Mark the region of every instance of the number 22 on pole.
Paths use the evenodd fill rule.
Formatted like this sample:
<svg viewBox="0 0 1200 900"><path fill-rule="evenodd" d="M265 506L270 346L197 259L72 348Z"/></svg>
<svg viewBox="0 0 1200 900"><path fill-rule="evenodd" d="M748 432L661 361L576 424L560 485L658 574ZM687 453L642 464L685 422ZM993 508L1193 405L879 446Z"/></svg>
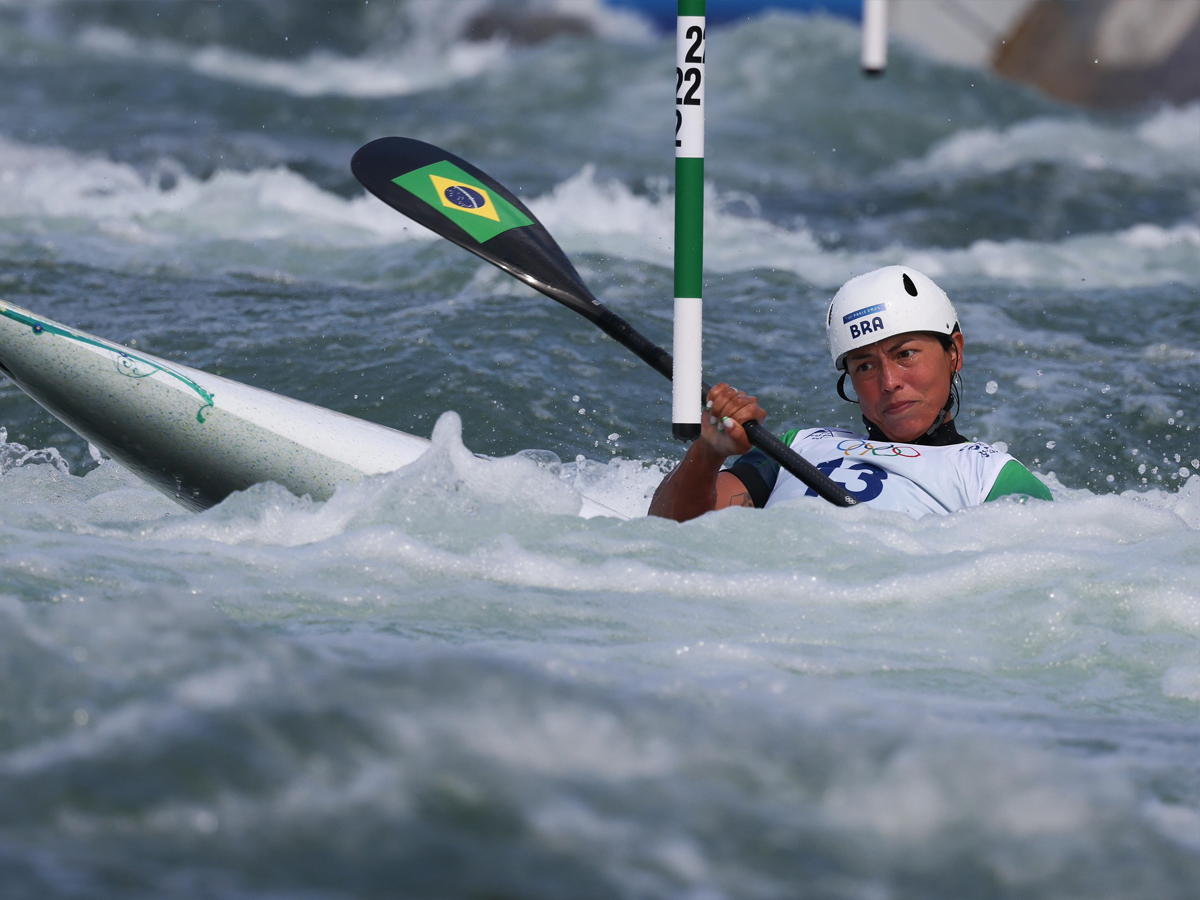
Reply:
<svg viewBox="0 0 1200 900"><path fill-rule="evenodd" d="M700 436L701 397L704 138L705 0L678 0L676 70L674 308L672 434L677 439L694 440Z"/></svg>

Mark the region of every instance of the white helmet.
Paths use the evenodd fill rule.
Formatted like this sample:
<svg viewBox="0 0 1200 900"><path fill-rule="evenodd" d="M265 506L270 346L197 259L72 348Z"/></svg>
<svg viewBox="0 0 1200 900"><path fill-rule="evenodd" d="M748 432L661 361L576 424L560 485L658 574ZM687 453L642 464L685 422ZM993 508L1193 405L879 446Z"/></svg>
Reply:
<svg viewBox="0 0 1200 900"><path fill-rule="evenodd" d="M836 368L844 370L846 353L892 336L916 331L950 335L959 329L957 315L947 295L928 277L912 268L897 265L881 268L854 278L844 284L832 300L827 319L827 331L831 354Z"/></svg>

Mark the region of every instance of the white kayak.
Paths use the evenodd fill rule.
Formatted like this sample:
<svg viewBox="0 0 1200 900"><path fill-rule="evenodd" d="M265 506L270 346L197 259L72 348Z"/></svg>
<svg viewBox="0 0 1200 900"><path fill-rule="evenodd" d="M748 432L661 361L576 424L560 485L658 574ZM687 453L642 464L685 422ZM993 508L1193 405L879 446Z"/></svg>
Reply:
<svg viewBox="0 0 1200 900"><path fill-rule="evenodd" d="M0 371L64 424L125 467L184 506L197 511L211 507L233 493L261 482L278 482L296 495L328 500L337 485L396 470L418 459L430 445L429 440L138 352L0 301ZM625 516L585 497L580 516Z"/></svg>

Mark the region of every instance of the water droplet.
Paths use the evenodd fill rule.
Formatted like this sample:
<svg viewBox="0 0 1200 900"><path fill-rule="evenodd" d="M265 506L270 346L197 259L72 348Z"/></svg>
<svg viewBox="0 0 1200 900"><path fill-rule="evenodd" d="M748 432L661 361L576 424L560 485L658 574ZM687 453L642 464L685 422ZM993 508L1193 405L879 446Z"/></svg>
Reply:
<svg viewBox="0 0 1200 900"><path fill-rule="evenodd" d="M1052 440L1047 442L1045 446L1046 446L1047 449L1052 449L1056 446L1056 442Z"/></svg>
<svg viewBox="0 0 1200 900"><path fill-rule="evenodd" d="M87 724L89 720L89 714L84 709L78 709L74 711L73 716L74 722L79 726L83 726Z"/></svg>
<svg viewBox="0 0 1200 900"><path fill-rule="evenodd" d="M987 382L985 388L986 394L995 394L998 390L998 383L993 380Z"/></svg>
<svg viewBox="0 0 1200 900"><path fill-rule="evenodd" d="M572 402L576 403L580 401L580 396L577 394L572 396Z"/></svg>
<svg viewBox="0 0 1200 900"><path fill-rule="evenodd" d="M609 442L619 440L620 434L615 432L608 435L607 439Z"/></svg>

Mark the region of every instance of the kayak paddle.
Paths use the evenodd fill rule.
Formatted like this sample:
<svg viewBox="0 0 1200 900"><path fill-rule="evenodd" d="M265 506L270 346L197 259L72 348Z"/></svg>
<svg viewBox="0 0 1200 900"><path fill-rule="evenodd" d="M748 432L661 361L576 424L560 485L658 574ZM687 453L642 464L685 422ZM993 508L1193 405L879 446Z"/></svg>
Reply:
<svg viewBox="0 0 1200 900"><path fill-rule="evenodd" d="M509 190L472 164L438 147L414 139L386 137L368 143L356 152L350 164L354 176L372 193L388 205L441 236L466 249L584 317L670 380L673 372L672 357L595 298L560 247L527 207ZM845 507L858 504L857 498L785 444L758 421L743 423L749 442L829 502ZM702 384L703 395L707 395L710 386Z"/></svg>

